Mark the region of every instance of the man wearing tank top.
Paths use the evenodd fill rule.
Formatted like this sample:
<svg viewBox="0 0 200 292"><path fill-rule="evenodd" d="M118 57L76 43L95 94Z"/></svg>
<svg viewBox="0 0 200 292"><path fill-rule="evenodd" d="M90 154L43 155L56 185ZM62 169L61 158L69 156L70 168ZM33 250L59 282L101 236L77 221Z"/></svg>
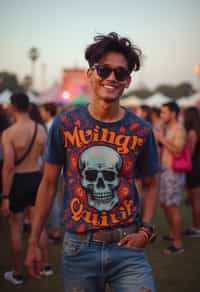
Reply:
<svg viewBox="0 0 200 292"><path fill-rule="evenodd" d="M175 102L170 102L163 105L161 109L161 118L165 126L165 133L162 133L162 131L155 130L155 134L158 141L162 146L161 158L161 162L163 170L161 174L160 189L160 202L169 225L170 230L169 235L163 236L163 239L171 241L172 243L169 247L163 250L163 254L167 254L182 253L184 250L182 245L181 230L181 220L180 215L179 208L181 201L181 197L185 181L185 175L183 171L173 171L172 164L173 158L180 155L182 151L186 141L186 136L185 131L178 121L179 107Z"/></svg>
<svg viewBox="0 0 200 292"><path fill-rule="evenodd" d="M12 270L5 273L3 278L15 285L19 285L23 283L21 255L22 249L22 242L24 215L25 210L28 210L32 220L34 213L34 207L36 199L37 190L42 176L40 169L39 158L43 153L46 144L47 136L43 126L37 124L29 117L29 98L23 93L16 93L11 96L11 104L10 109L15 119L15 123L3 132L2 140L3 148L3 165L2 178L3 182L1 211L8 219L10 227L11 239L11 248L13 259L13 266ZM44 229L39 240L46 269L40 272L43 274L48 270L49 274L53 272L49 266L47 252L47 237ZM29 152L27 150L30 146L32 141L33 142Z"/></svg>

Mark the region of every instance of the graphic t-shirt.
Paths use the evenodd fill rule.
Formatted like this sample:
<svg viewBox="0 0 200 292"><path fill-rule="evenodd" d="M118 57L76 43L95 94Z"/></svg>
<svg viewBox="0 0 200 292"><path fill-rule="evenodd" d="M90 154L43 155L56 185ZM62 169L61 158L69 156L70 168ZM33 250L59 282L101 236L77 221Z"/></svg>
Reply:
<svg viewBox="0 0 200 292"><path fill-rule="evenodd" d="M134 182L135 178L139 175L140 177L156 174L160 169L156 145L150 124L139 118L132 112L126 111L124 117L119 121L111 123L107 123L99 121L93 118L88 111L87 105L74 110L60 114L55 118L49 133L47 152L45 158L47 162L63 165L64 187L64 227L70 232L80 233L100 229L107 229L139 222L140 218L140 200Z"/></svg>

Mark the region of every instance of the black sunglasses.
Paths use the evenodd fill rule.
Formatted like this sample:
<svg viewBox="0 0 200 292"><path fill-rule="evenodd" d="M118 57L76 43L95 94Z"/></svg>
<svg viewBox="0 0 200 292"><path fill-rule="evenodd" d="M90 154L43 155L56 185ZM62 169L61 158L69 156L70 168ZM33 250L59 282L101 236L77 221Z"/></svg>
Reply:
<svg viewBox="0 0 200 292"><path fill-rule="evenodd" d="M92 69L96 69L96 71L99 77L103 79L105 79L113 72L114 72L116 80L119 81L124 81L128 78L130 74L128 70L126 68L122 67L112 68L108 65L104 64L95 64L90 68Z"/></svg>

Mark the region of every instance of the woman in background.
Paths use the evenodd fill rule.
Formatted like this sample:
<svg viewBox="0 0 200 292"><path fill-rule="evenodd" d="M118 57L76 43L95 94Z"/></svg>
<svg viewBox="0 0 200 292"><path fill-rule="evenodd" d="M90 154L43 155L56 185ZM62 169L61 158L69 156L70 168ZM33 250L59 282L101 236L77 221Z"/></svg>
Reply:
<svg viewBox="0 0 200 292"><path fill-rule="evenodd" d="M200 114L198 108L194 107L188 107L184 112L184 124L187 134L187 140L190 148L192 159L192 170L187 172L186 173L186 184L188 192L189 197L191 201L192 213L192 226L185 230L184 234L191 237L200 237L200 175L199 177L200 169Z"/></svg>
<svg viewBox="0 0 200 292"><path fill-rule="evenodd" d="M144 119L149 122L152 123L152 110L150 106L143 104L145 105L141 105L137 108L136 113L137 116Z"/></svg>

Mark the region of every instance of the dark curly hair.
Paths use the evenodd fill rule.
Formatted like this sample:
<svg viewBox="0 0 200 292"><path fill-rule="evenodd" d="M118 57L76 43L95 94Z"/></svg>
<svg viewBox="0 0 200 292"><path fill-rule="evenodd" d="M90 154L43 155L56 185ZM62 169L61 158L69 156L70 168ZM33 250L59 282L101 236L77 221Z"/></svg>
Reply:
<svg viewBox="0 0 200 292"><path fill-rule="evenodd" d="M198 138L198 141L200 141L200 113L198 108L193 106L189 107L184 110L184 125L187 132L191 130L193 130L195 131Z"/></svg>
<svg viewBox="0 0 200 292"><path fill-rule="evenodd" d="M13 93L10 98L12 106L13 104L17 110L21 112L28 112L29 106L29 98L25 93L21 92L16 92L18 93Z"/></svg>
<svg viewBox="0 0 200 292"><path fill-rule="evenodd" d="M95 42L88 46L85 51L85 58L88 62L90 67L91 67L96 63L105 55L110 52L115 52L123 54L127 61L128 65L128 69L130 73L133 71L137 71L140 69L140 65L141 63L140 58L142 54L141 50L133 45L129 39L122 37L120 37L116 32L112 32L107 35L101 35L101 34L94 37Z"/></svg>

